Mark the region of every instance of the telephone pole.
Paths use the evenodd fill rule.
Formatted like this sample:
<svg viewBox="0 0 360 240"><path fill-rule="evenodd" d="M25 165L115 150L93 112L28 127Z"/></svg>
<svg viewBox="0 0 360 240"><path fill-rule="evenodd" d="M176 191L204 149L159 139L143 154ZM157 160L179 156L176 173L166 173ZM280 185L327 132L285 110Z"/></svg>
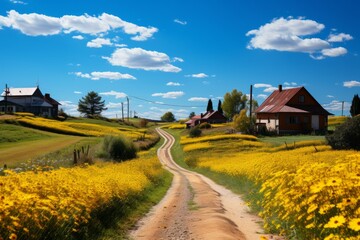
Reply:
<svg viewBox="0 0 360 240"><path fill-rule="evenodd" d="M10 92L8 87L6 83L5 90L5 107L4 112L6 115L7 111L7 106L8 102L7 101L7 97Z"/></svg>
<svg viewBox="0 0 360 240"><path fill-rule="evenodd" d="M129 123L129 98L127 97L126 96L127 100L127 117Z"/></svg>
<svg viewBox="0 0 360 240"><path fill-rule="evenodd" d="M122 112L122 122L124 122L124 115L123 102L121 102Z"/></svg>
<svg viewBox="0 0 360 240"><path fill-rule="evenodd" d="M342 101L342 112L341 116L345 116L343 115L344 105L344 101Z"/></svg>

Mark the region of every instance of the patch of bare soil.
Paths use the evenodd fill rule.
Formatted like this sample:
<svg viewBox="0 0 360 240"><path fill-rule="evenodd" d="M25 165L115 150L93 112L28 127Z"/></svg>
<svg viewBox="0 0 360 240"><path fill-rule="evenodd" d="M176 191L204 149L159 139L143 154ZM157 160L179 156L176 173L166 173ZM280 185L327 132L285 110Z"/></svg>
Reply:
<svg viewBox="0 0 360 240"><path fill-rule="evenodd" d="M166 195L159 204L154 207L137 225L136 229L130 232L130 237L134 239L206 239L247 239L251 240L258 239L263 235L263 231L258 223L262 219L249 213L249 209L239 196L226 189L200 174L184 169L177 165L173 160L170 153L170 149L175 140L171 135L160 129L156 129L166 141L158 151L158 156L164 167L174 174L173 183ZM274 240L278 238L271 236Z"/></svg>

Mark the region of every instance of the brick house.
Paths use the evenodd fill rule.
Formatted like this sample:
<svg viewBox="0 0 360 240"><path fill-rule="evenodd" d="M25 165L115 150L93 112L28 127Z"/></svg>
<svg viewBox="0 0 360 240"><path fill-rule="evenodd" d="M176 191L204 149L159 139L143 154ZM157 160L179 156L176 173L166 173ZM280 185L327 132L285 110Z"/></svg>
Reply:
<svg viewBox="0 0 360 240"><path fill-rule="evenodd" d="M282 85L279 85L279 88L272 93L261 105L261 106L254 111L256 115L256 125L258 132L265 128L270 131L274 131L278 134L286 134L309 133L313 131L318 132L324 132L327 130L328 120L328 116L332 114L325 110L316 100L304 87L300 87L288 89L282 89Z"/></svg>
<svg viewBox="0 0 360 240"><path fill-rule="evenodd" d="M5 91L0 95L4 98L0 102L0 112L17 112L28 112L32 113L36 115L48 117L58 117L58 105L62 105L54 99L50 97L50 94L46 93L44 97L38 86L32 88L7 88L7 95Z"/></svg>

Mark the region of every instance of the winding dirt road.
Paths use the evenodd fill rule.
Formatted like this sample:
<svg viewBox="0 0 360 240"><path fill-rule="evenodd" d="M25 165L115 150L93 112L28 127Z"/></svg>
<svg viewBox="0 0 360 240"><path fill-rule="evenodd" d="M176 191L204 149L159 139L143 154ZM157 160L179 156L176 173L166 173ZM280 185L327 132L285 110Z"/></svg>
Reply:
<svg viewBox="0 0 360 240"><path fill-rule="evenodd" d="M263 231L258 223L261 219L249 213L249 209L239 196L199 174L185 169L177 165L174 161L171 155L170 150L175 140L172 135L159 128L157 130L165 140L164 144L158 149L158 157L165 168L171 172L174 176L172 184L166 195L159 204L154 207L137 225L137 229L133 230L129 235L134 239L177 239L245 239L252 240L259 239Z"/></svg>

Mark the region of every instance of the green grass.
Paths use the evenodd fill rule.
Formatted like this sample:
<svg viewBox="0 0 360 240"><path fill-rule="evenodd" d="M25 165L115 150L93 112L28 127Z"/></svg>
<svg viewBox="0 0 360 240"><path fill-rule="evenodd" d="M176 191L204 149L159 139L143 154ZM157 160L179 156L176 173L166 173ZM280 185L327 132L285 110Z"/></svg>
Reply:
<svg viewBox="0 0 360 240"><path fill-rule="evenodd" d="M172 182L173 176L170 172L164 170L164 175L160 177L158 182L154 185L145 190L142 196L132 202L131 206L127 206L127 210L124 211L120 217L111 224L109 228L103 229L102 232L95 237L91 236L90 235L91 239L104 240L117 240L130 239L128 235L130 229L134 227L138 220L142 218L146 213L164 197ZM163 144L164 140L162 138L149 152L149 156L155 156L157 153L157 149Z"/></svg>
<svg viewBox="0 0 360 240"><path fill-rule="evenodd" d="M8 124L4 123L0 123L0 133L1 131L0 140L0 146L4 143L9 143L20 142L37 140L42 139L49 138L53 135L48 134L44 132L24 127L16 125Z"/></svg>
<svg viewBox="0 0 360 240"><path fill-rule="evenodd" d="M323 136L302 135L301 135L288 135L290 136L268 137L262 137L258 139L261 141L267 143L269 143L275 146L278 146L286 143L287 144L293 144L300 141L317 140L325 140L325 137Z"/></svg>

